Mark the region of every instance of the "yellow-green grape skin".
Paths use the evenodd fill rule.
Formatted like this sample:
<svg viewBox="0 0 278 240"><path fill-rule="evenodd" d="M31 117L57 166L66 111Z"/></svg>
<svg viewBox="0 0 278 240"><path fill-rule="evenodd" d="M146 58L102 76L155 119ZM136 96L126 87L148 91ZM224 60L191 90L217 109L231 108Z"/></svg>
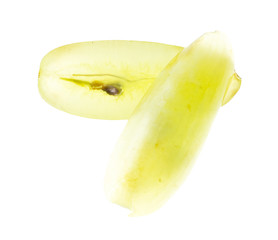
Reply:
<svg viewBox="0 0 278 240"><path fill-rule="evenodd" d="M225 36L219 32L205 34L176 56L159 75L147 92L129 120L112 154L105 178L105 192L110 201L130 209L132 216L146 215L160 208L176 190L183 181L196 157L209 131L212 122L221 105L227 88L234 73L232 50Z"/></svg>
<svg viewBox="0 0 278 240"><path fill-rule="evenodd" d="M235 72L231 78L230 80L227 88L222 102L222 106L226 105L234 96L238 91L240 89L241 83L241 79L236 72Z"/></svg>
<svg viewBox="0 0 278 240"><path fill-rule="evenodd" d="M101 41L76 43L64 46L55 49L46 55L41 62L39 74L39 91L44 100L53 106L63 111L79 116L98 119L128 119L154 80L163 69L171 60L175 56L184 49L181 47L149 42L117 40ZM225 102L229 101L238 89L233 88L233 94L227 94Z"/></svg>

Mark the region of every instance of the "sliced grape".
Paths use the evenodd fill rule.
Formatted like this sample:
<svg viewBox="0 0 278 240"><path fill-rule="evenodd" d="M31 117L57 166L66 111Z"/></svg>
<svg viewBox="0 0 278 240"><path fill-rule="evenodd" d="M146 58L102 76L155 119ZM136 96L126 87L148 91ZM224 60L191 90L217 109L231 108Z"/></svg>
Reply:
<svg viewBox="0 0 278 240"><path fill-rule="evenodd" d="M164 204L183 181L196 157L208 133L211 124L217 112L220 107L231 78L234 73L233 59L231 55L231 48L225 36L218 32L204 35L175 57L162 72L154 82L147 92L129 120L112 154L111 161L107 170L105 184L105 190L108 198L113 202L130 209L133 216L143 215L153 212Z"/></svg>
<svg viewBox="0 0 278 240"><path fill-rule="evenodd" d="M164 44L134 41L98 41L94 42L86 42L67 45L56 49L47 54L42 60L39 75L39 89L42 96L48 103L57 108L66 112L85 117L104 119L125 119L129 118L135 108L153 81L161 71L176 54L180 52L183 48Z"/></svg>

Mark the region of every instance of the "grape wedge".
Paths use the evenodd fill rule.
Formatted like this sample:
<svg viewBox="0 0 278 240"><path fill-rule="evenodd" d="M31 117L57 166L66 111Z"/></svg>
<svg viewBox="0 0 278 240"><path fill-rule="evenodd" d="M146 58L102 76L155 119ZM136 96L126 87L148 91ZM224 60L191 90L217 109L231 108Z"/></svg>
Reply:
<svg viewBox="0 0 278 240"><path fill-rule="evenodd" d="M225 36L221 32L206 33L176 56L159 75L147 92L129 120L112 154L105 178L105 191L109 200L124 207L129 208L132 212L131 216L136 216L148 214L160 208L176 190L185 178L207 135L212 122L227 93L226 89L234 78L238 78L235 74L231 47Z"/></svg>
<svg viewBox="0 0 278 240"><path fill-rule="evenodd" d="M54 107L69 113L84 117L100 119L128 119L154 80L163 69L183 48L164 44L138 41L119 41L101 41L77 43L64 46L53 50L44 57L41 63L39 75L39 91L44 100ZM227 98L225 98L225 103L229 101L238 89L232 87L232 92L227 90ZM233 87L238 85L232 84Z"/></svg>

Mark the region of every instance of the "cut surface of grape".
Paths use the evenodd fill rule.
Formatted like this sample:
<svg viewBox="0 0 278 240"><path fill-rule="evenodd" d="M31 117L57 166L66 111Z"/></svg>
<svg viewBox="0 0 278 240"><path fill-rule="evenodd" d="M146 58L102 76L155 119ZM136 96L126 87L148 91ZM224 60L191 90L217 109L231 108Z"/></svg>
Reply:
<svg viewBox="0 0 278 240"><path fill-rule="evenodd" d="M86 42L67 45L56 49L47 54L43 59L41 63L39 77L39 88L41 95L48 103L57 108L66 112L85 117L104 119L127 119L131 114L153 81L161 71L176 54L180 52L183 48L164 44L138 41L122 41L104 41Z"/></svg>
<svg viewBox="0 0 278 240"><path fill-rule="evenodd" d="M69 113L84 117L100 119L128 119L154 80L163 69L183 48L181 47L157 43L136 41L115 40L117 41L101 41L77 43L64 46L53 50L44 57L41 63L39 75L39 91L44 100L54 107ZM235 88L236 84L231 84L233 87L233 92L229 91L225 100L225 104L231 99L238 89Z"/></svg>
<svg viewBox="0 0 278 240"><path fill-rule="evenodd" d="M129 120L112 154L105 178L105 192L110 201L130 209L133 216L149 214L162 206L183 181L196 157L208 133L211 124L218 110L221 106L227 88L234 74L234 67L231 47L225 36L219 32L205 34L176 56L166 67L156 79L147 92Z"/></svg>

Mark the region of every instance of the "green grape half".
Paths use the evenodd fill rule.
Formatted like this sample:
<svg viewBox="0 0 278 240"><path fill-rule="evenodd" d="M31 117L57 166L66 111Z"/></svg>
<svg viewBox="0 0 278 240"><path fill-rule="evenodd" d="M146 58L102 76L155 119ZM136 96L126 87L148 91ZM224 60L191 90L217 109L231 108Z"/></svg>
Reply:
<svg viewBox="0 0 278 240"><path fill-rule="evenodd" d="M160 74L149 89L129 120L112 154L111 161L107 170L105 182L105 189L108 199L115 203L130 209L133 216L149 214L162 206L183 181L196 157L208 133L212 122L223 101L227 88L231 83L232 79L237 79L234 72L234 67L231 47L224 35L219 32L205 34L177 55Z"/></svg>

